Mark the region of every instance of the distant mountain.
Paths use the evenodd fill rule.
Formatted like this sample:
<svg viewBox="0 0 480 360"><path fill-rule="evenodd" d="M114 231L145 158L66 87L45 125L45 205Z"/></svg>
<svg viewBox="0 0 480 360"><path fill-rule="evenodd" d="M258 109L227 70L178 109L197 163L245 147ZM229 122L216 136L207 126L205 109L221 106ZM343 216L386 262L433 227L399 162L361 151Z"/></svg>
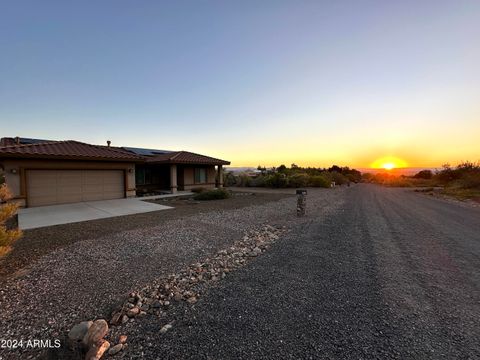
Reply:
<svg viewBox="0 0 480 360"><path fill-rule="evenodd" d="M256 171L257 169L254 167L227 167L226 166L225 171L230 171L235 173L248 172Z"/></svg>

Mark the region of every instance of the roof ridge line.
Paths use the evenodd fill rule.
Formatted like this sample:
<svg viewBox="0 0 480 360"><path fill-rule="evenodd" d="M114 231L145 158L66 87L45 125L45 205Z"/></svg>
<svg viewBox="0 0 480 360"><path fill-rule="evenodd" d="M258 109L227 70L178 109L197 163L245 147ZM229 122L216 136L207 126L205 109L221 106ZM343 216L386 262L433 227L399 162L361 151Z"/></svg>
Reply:
<svg viewBox="0 0 480 360"><path fill-rule="evenodd" d="M74 141L72 140L50 140L52 141L34 143L28 144L18 144L2 146L1 145L0 149L6 148L19 147L24 147L33 146L53 144L64 143L68 141Z"/></svg>

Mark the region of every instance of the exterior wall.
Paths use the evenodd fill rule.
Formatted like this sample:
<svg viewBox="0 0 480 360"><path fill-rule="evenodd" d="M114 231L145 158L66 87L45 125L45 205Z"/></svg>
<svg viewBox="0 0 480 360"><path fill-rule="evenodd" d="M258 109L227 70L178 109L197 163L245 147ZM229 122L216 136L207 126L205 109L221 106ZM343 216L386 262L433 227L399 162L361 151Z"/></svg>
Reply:
<svg viewBox="0 0 480 360"><path fill-rule="evenodd" d="M105 170L114 169L119 170L123 170L125 175L125 196L130 197L135 196L135 180L134 163L116 162L86 161L72 161L50 160L16 159L4 160L1 163L4 169L5 180L13 195L13 201L18 202L20 206L27 206L26 181L26 170L39 169L71 170L86 169L96 170L100 169ZM12 170L16 172L12 174Z"/></svg>
<svg viewBox="0 0 480 360"><path fill-rule="evenodd" d="M203 165L195 166L185 166L181 166L181 167L178 171L178 182L179 190L187 191L197 187L210 188L215 188L215 184L216 176L215 166L212 165L208 166ZM195 168L206 168L207 176L207 183L195 183ZM180 168L178 165L177 168Z"/></svg>

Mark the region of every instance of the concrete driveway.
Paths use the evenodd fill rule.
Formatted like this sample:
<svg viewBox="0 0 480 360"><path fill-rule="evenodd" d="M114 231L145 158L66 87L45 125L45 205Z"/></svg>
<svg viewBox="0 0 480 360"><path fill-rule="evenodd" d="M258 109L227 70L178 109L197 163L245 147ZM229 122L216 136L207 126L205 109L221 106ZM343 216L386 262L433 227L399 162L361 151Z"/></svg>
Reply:
<svg viewBox="0 0 480 360"><path fill-rule="evenodd" d="M172 207L146 202L136 198L131 199L121 199L97 201L68 204L27 208L19 210L19 227L23 230L55 225L86 221L105 218L149 212L170 209Z"/></svg>

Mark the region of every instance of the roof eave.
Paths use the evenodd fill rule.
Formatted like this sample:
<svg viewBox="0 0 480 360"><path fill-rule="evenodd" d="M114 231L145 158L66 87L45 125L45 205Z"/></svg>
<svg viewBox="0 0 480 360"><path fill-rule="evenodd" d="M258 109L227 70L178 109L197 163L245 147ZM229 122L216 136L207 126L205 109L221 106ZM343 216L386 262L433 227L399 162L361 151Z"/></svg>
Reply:
<svg viewBox="0 0 480 360"><path fill-rule="evenodd" d="M146 163L149 164L170 164L191 165L230 165L230 163L231 162L219 160L221 161L209 161L201 162L197 161L165 160L155 160L151 159L153 160L147 160Z"/></svg>

